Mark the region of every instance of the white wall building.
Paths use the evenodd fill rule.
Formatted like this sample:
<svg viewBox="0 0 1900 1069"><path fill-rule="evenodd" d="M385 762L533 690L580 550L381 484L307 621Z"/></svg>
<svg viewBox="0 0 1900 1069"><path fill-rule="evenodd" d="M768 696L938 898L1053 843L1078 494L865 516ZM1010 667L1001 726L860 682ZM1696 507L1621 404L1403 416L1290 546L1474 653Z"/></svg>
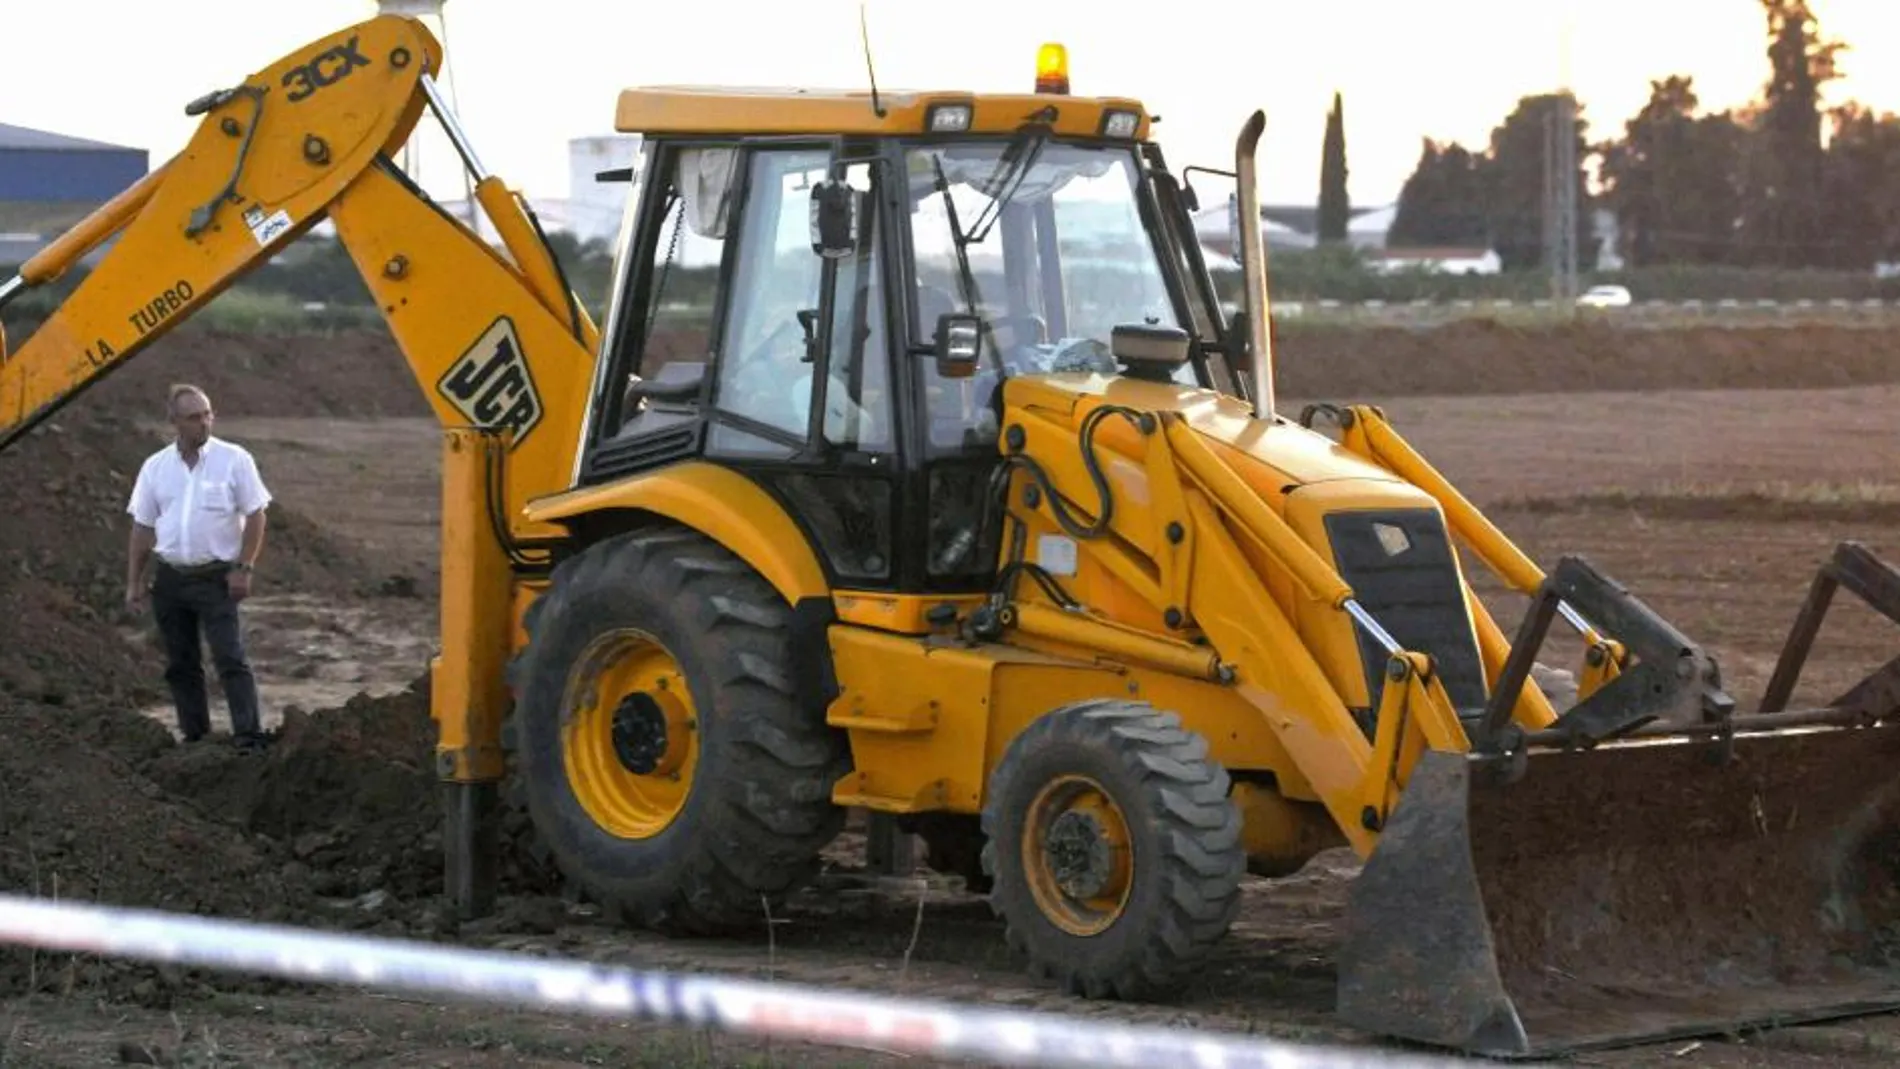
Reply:
<svg viewBox="0 0 1900 1069"><path fill-rule="evenodd" d="M600 181L595 177L602 172L634 166L641 142L639 135L612 135L575 138L569 141L569 185L567 197L529 197L527 201L546 232L567 231L585 241L603 241L611 245L617 239L630 186L626 181ZM441 207L459 219L468 219L465 200L443 201ZM480 234L491 243L499 243L499 237L485 215L478 212Z"/></svg>
<svg viewBox="0 0 1900 1069"><path fill-rule="evenodd" d="M566 214L568 228L584 240L601 240L611 243L617 236L630 186L626 181L599 181L599 173L634 167L642 142L641 135L615 135L572 138L569 143L569 192Z"/></svg>
<svg viewBox="0 0 1900 1069"><path fill-rule="evenodd" d="M1386 245L1388 233L1396 216L1397 207L1396 203L1354 214L1347 225L1347 241L1352 247L1367 250L1383 249Z"/></svg>
<svg viewBox="0 0 1900 1069"><path fill-rule="evenodd" d="M1501 272L1501 260L1496 251L1488 248L1420 248L1383 249L1368 255L1367 264L1374 271L1389 274L1410 270L1459 275L1492 275Z"/></svg>

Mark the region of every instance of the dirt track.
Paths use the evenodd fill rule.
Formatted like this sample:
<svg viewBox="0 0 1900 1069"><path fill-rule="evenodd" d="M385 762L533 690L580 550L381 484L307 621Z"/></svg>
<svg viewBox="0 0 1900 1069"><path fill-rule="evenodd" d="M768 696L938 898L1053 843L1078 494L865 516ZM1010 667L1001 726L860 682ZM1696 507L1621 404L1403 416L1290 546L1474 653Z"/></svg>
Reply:
<svg viewBox="0 0 1900 1069"><path fill-rule="evenodd" d="M925 900L812 892L759 943L671 943L608 928L561 899L526 859L509 859L507 904L500 918L459 932L432 901L439 847L426 699L404 687L423 673L433 645L435 434L400 358L380 335L258 340L181 333L83 399L0 462L0 487L14 505L0 527L0 608L14 624L0 653L0 715L9 745L0 751L0 888L119 902L535 949L671 968L704 968L1172 1023L1195 1021L1316 1040L1347 1039L1330 1023L1332 942L1346 864L1330 857L1291 880L1250 885L1245 916L1200 988L1175 1007L1089 1007L1040 990L1003 957L999 930L980 901L943 891ZM1900 448L1889 415L1900 398L1900 334L1869 331L1591 331L1527 338L1474 324L1442 332L1291 333L1279 345L1285 398L1380 403L1427 455L1543 563L1581 551L1714 650L1744 707L1752 706L1813 571L1837 539L1856 538L1899 560ZM693 1064L761 1056L754 1045L611 1025L494 1013L6 951L0 963L0 1061L64 1065L113 1060L127 1041L202 1064L210 1052L244 1063ZM166 381L203 382L221 411L220 432L253 446L280 499L251 629L272 722L285 721L284 740L263 759L179 749L151 710L164 705L147 628L118 610L125 496ZM1810 1029L1752 1043L1712 1043L1594 1057L1597 1064L1821 1065L1853 1060L1841 1035ZM1798 697L1825 698L1894 654L1893 628L1841 598ZM1900 1026L1876 1020L1851 1031L1893 1051ZM1515 620L1522 603L1487 590L1500 619ZM919 1064L869 1053L852 1064Z"/></svg>

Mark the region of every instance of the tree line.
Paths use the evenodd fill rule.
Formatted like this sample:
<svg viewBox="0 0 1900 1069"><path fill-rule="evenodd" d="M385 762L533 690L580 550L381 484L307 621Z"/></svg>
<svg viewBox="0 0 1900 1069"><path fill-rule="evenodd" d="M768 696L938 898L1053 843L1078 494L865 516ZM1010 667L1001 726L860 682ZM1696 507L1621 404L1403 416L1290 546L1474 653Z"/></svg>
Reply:
<svg viewBox="0 0 1900 1069"><path fill-rule="evenodd" d="M1674 74L1650 81L1650 99L1616 136L1591 143L1582 105L1572 99L1579 229L1576 242L1581 265L1593 263L1603 236L1590 224L1594 209L1605 209L1616 218L1616 251L1630 267L1693 265L1754 268L1867 270L1900 254L1900 189L1887 177L1900 171L1900 119L1851 102L1823 110L1823 89L1839 77L1837 61L1846 44L1825 38L1806 0L1757 0L1766 23L1767 78L1759 96L1745 106L1719 111L1703 110L1691 77ZM1561 97L1547 93L1523 96L1480 148L1428 139L1401 192L1387 244L1392 247L1493 247L1508 270L1543 263L1548 148ZM1345 165L1329 118L1321 197L1322 215L1337 211ZM1600 189L1590 191L1585 168L1595 162Z"/></svg>

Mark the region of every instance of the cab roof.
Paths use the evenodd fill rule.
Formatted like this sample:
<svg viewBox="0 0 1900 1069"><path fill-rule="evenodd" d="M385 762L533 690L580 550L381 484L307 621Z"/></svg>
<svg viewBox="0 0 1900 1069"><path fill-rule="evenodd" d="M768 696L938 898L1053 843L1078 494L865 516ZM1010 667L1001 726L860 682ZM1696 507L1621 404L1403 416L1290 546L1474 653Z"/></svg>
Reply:
<svg viewBox="0 0 1900 1069"><path fill-rule="evenodd" d="M1005 135L1054 108L1053 131L1063 136L1102 137L1111 112L1134 113L1135 128L1127 140L1145 140L1152 120L1141 103L1131 98L1075 96L1055 93L987 94L953 91L879 91L877 101L885 114L880 116L869 91L757 87L658 86L623 89L618 98L615 127L620 132L645 134L776 135L798 134L911 136L932 133L932 113L945 106L970 108L968 128L946 132Z"/></svg>

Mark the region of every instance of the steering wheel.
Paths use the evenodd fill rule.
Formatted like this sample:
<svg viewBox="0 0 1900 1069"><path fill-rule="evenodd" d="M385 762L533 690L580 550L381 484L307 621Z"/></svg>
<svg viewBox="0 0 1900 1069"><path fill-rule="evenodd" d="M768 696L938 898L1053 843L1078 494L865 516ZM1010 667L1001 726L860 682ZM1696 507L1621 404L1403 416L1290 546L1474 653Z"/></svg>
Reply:
<svg viewBox="0 0 1900 1069"><path fill-rule="evenodd" d="M985 322L985 331L999 362L1011 374L1035 373L1041 369L1025 361L1021 354L1033 351L1034 346L1046 341L1047 325L1043 317L1033 314L1016 314L996 317ZM998 326L1008 327L1013 344L1006 349L997 338Z"/></svg>
<svg viewBox="0 0 1900 1069"><path fill-rule="evenodd" d="M798 426L801 439L806 413L797 404L795 393L788 393L785 388L786 375L804 363L804 328L795 313L778 320L778 324L759 341L734 359L730 374L721 376L721 406L747 417L777 427ZM788 331L794 333L796 340L788 344L781 339ZM795 351L797 358L788 360L784 354Z"/></svg>

